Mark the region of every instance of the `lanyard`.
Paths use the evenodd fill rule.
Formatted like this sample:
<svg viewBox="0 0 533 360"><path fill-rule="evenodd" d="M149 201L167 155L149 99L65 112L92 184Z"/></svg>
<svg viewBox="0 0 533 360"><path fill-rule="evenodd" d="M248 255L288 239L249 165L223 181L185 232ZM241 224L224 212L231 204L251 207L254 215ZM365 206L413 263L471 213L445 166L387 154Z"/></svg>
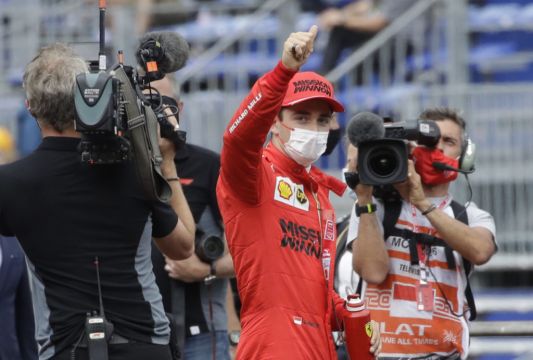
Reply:
<svg viewBox="0 0 533 360"><path fill-rule="evenodd" d="M427 263L429 258L428 253L432 250L429 245L426 249L422 244L417 244L417 250L419 259L420 277L420 285L427 285L428 277ZM414 233L419 233L421 228L417 223L417 211L416 207L412 204L410 204L411 210L411 220ZM442 210L448 205L451 199L448 194L439 204L437 207Z"/></svg>

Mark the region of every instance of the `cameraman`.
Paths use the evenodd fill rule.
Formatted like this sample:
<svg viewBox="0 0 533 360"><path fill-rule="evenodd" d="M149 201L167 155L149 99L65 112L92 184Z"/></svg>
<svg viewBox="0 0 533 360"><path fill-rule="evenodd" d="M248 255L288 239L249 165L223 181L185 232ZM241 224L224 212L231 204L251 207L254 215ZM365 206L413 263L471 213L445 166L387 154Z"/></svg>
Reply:
<svg viewBox="0 0 533 360"><path fill-rule="evenodd" d="M171 359L169 344L169 323L165 315L160 294L153 276L150 255L150 244L152 237L160 249L170 258L183 259L193 254L195 225L179 183L171 181L173 194L169 204L146 201L134 167L131 163L103 166L90 166L81 162L78 146L81 138L74 128L74 88L76 74L87 72L86 63L65 45L57 44L42 49L27 66L23 77L28 108L39 124L43 139L38 149L27 157L14 163L0 167L0 234L17 236L28 258L32 276L37 338L40 359L88 359L88 344L94 343L86 338L84 329L88 313L97 311L100 307L99 295L101 295L105 319L115 327L106 329L109 359ZM173 144L161 139L160 146L163 157L162 172L166 178L176 178L177 174L173 159L175 152ZM101 294L97 283L97 270L101 281Z"/></svg>
<svg viewBox="0 0 533 360"><path fill-rule="evenodd" d="M465 207L453 201L449 188L450 184L457 176L457 172L436 170L432 164L437 161L455 168L461 168L459 160L463 158L468 144L464 120L454 111L444 108L425 110L419 118L436 121L442 135L435 149L416 146L412 154L415 161L409 160L408 178L405 182L393 185L402 198L397 202L377 202L372 198L373 187L361 184L356 186L357 201L352 212L348 240L353 242L353 265L358 274L367 282L366 301L373 320L380 321L383 340L383 359L463 359L467 358L469 341L467 316L474 313L473 302L469 300L468 289L469 264L479 265L487 263L496 250L494 221L491 215L472 204ZM395 206L397 206L396 216L391 215Z"/></svg>
<svg viewBox="0 0 533 360"><path fill-rule="evenodd" d="M185 260L174 260L164 257L157 251L153 251L152 256L157 282L162 292L165 309L172 313L177 323L177 333L184 360L197 360L211 359L214 353L217 360L229 360L229 344L227 328L226 297L228 278L234 276L233 263L224 240L224 252L220 258L210 262L203 261L195 254ZM213 234L223 239L222 221L216 197L216 187L220 166L220 156L213 151L187 143L176 152L175 161L186 198L191 209L197 228L197 240L201 239L203 233ZM153 88L158 91L167 105L174 105L181 114L184 104L179 98L168 75L161 80L152 83ZM197 251L201 248L197 241L196 246ZM214 342L215 346L214 352L212 348Z"/></svg>

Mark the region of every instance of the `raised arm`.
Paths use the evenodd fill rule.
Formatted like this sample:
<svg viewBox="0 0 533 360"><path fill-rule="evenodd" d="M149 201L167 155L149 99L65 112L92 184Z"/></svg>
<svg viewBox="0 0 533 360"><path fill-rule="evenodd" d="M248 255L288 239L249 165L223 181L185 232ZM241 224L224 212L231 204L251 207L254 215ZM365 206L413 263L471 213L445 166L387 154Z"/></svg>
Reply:
<svg viewBox="0 0 533 360"><path fill-rule="evenodd" d="M174 179L169 181L172 191L172 196L169 202L170 206L177 216L177 224L174 219L175 226L169 231L164 229L170 226L169 220L172 216L166 214L165 204L156 204L154 213L152 215L154 223L154 227L159 227L153 235L156 244L162 253L171 259L178 260L187 258L193 254L194 250L194 242L196 227L193 216L191 212L180 183L178 180L177 170L174 162L175 150L174 144L169 140L161 138L160 143L160 147L163 158L161 169L163 176L167 179ZM169 117L169 121L174 122L178 121L173 117Z"/></svg>
<svg viewBox="0 0 533 360"><path fill-rule="evenodd" d="M370 213L362 213L358 219L353 211L350 223L351 230L352 230L354 221L358 223L357 232L349 231L349 237L357 236L352 244L353 255L353 266L355 271L367 282L373 284L378 284L384 281L389 271L389 257L385 245L384 236L379 224L379 221L376 212ZM356 206L365 206L372 203L372 186L358 184L355 191L358 199Z"/></svg>
<svg viewBox="0 0 533 360"><path fill-rule="evenodd" d="M281 60L275 68L257 81L248 95L240 105L227 127L223 139L223 147L221 155L221 174L220 181L226 183L226 189L235 189L234 195L244 201L252 204L258 203L260 194L258 181L261 161L263 144L272 125L281 108L281 105L289 83L292 77L307 60L312 51L318 28L314 26L307 32L292 33L285 42Z"/></svg>
<svg viewBox="0 0 533 360"><path fill-rule="evenodd" d="M452 249L458 252L465 258L475 265L480 265L488 262L496 250L496 245L492 233L486 228L478 226L471 227L454 218L438 208L436 208L426 215L427 218L438 233L438 237L443 239ZM424 211L430 208L431 204L425 195L421 184L420 175L417 173L411 160L410 159L409 164L408 186L409 188L409 201L421 211Z"/></svg>

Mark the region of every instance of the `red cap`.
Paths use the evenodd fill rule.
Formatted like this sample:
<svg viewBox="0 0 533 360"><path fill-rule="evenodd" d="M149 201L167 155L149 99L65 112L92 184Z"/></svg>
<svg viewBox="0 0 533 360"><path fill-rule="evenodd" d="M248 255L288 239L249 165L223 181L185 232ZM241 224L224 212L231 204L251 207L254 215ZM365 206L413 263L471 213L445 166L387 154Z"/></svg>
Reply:
<svg viewBox="0 0 533 360"><path fill-rule="evenodd" d="M292 106L301 102L313 99L321 99L326 101L331 107L334 112L344 112L344 108L342 104L334 98L334 92L332 84L325 78L314 72L298 72L293 77L290 82L289 86L282 104L283 107Z"/></svg>

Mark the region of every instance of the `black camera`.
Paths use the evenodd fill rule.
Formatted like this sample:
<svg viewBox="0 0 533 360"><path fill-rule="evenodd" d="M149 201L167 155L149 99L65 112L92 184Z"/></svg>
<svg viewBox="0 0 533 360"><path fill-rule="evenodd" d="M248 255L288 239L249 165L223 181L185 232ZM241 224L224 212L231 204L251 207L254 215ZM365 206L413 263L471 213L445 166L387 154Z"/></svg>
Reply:
<svg viewBox="0 0 533 360"><path fill-rule="evenodd" d="M76 77L75 101L76 115L75 124L76 130L82 134L80 145L81 156L82 162L93 164L102 164L117 163L127 160L130 155L130 142L125 135L127 130L127 118L124 113L124 95L122 91L122 82L111 73L103 72L80 74Z"/></svg>
<svg viewBox="0 0 533 360"><path fill-rule="evenodd" d="M154 118L161 124L162 136L171 138L175 143L185 143L185 132L176 133L175 127L168 122L164 107L159 103L154 106L154 102L146 98L144 90L150 89L150 94L154 93L149 82L161 79L167 74L178 70L183 67L188 57L189 49L188 44L180 35L170 32L153 32L145 35L140 41L136 54L139 65L143 68L142 74L133 67L123 64L123 54L119 51L118 64L106 70L104 50L104 40L101 36L99 61L92 60L93 64L98 63L98 70L91 66L91 72L80 74L76 77L75 96L75 107L76 111L75 128L81 135L81 145L82 161L91 164L106 164L119 163L129 159L132 154L138 157L140 151L135 145L144 141L131 133L135 128L153 143L147 147L152 148L155 141L151 122ZM154 159L159 156L158 150L155 149ZM177 114L177 109L172 114Z"/></svg>
<svg viewBox="0 0 533 360"><path fill-rule="evenodd" d="M437 124L431 120L412 120L401 123L385 124L385 134L383 138L379 139L364 141L358 144L358 169L360 182L364 184L377 186L391 184L401 182L407 179L409 151L407 140L415 141L420 145L424 145L430 147L434 147L438 142L440 138L440 131Z"/></svg>
<svg viewBox="0 0 533 360"><path fill-rule="evenodd" d="M162 113L156 114L144 94L144 90L151 89L150 82L162 78L167 74L181 69L186 63L189 53L189 46L184 38L174 32L154 32L145 34L140 40L136 54L138 63L144 70L137 71L136 67L124 65L124 53L118 51L118 64L107 70L105 50L105 2L99 2L100 18L100 35L98 59L87 59L91 72L77 75L74 92L75 112L75 130L81 133L80 149L82 162L89 164L112 164L124 162L133 159L147 199L165 202L171 198L172 191L161 170L163 158L159 148L158 121L164 123L162 135L173 134L170 128L175 129L168 121L165 107L157 107ZM180 133L179 139L183 144L185 140L184 133Z"/></svg>
<svg viewBox="0 0 533 360"><path fill-rule="evenodd" d="M211 263L222 257L224 253L224 243L223 239L219 236L212 234L199 231L200 235L196 236L195 245L195 252L200 260L207 263Z"/></svg>

